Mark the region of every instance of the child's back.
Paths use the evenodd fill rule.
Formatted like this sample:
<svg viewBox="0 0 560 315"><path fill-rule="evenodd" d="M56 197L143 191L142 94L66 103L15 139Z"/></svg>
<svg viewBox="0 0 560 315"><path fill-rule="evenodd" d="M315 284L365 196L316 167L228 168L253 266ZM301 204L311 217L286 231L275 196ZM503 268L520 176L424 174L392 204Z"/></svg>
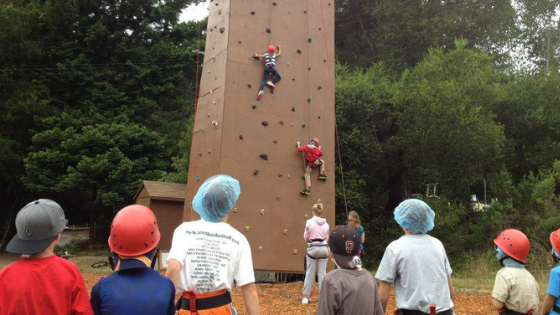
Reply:
<svg viewBox="0 0 560 315"><path fill-rule="evenodd" d="M358 270L352 269L337 269L328 273L325 277L323 284L324 289L321 290L317 314L366 314L379 315L383 314L381 303L377 293L378 289L374 277L365 269Z"/></svg>
<svg viewBox="0 0 560 315"><path fill-rule="evenodd" d="M360 250L360 240L355 229L349 226L338 226L330 232L328 243L329 249L329 257L339 268L332 271L326 275L321 287L317 311L318 315L330 314L347 315L383 315L384 311L379 297L377 285L372 275L366 270L361 268L362 263L359 256Z"/></svg>

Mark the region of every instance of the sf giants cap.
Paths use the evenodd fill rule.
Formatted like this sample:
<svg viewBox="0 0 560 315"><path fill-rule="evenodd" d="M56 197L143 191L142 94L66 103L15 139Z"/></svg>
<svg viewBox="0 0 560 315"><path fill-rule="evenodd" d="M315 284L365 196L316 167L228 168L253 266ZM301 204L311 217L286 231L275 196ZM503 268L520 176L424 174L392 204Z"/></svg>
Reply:
<svg viewBox="0 0 560 315"><path fill-rule="evenodd" d="M16 225L17 233L8 244L6 250L12 253L28 255L39 253L46 249L60 232L62 232L66 225L65 215L62 208L54 201L47 199L39 199L28 204L19 211L16 217Z"/></svg>
<svg viewBox="0 0 560 315"><path fill-rule="evenodd" d="M344 225L338 225L330 233L328 241L328 245L334 256L336 263L340 268L349 269L359 268L362 266L362 262L359 256L360 250L360 241L358 237L357 232L354 228Z"/></svg>

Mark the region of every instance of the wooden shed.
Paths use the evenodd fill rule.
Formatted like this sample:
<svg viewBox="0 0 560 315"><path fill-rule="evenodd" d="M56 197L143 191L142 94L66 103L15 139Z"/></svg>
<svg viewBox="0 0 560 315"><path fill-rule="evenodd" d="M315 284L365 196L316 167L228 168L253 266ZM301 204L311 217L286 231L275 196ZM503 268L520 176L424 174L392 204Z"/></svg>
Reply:
<svg viewBox="0 0 560 315"><path fill-rule="evenodd" d="M186 190L186 184L182 184L150 181L143 181L141 186L138 190L134 197L135 203L149 207L154 213L157 219L161 235L161 239L159 245L162 252L167 252L170 250L173 233L175 228L183 222L183 213Z"/></svg>

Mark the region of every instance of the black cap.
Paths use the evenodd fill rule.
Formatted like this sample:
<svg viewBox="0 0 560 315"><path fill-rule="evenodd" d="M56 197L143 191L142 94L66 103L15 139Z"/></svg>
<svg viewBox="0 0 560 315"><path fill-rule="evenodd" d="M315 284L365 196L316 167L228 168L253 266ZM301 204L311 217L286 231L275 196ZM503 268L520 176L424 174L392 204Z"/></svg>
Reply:
<svg viewBox="0 0 560 315"><path fill-rule="evenodd" d="M362 266L362 262L359 256L360 250L360 240L358 237L356 229L346 225L338 225L329 233L328 245L334 256L336 263L340 268L349 269L359 268Z"/></svg>

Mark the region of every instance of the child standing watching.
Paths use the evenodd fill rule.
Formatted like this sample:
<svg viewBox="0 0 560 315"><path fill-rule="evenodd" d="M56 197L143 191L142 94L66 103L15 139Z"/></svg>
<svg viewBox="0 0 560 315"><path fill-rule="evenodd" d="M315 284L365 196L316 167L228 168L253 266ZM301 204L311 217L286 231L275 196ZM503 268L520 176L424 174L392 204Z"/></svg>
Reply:
<svg viewBox="0 0 560 315"><path fill-rule="evenodd" d="M18 212L15 221L17 233L7 246L7 252L22 254L22 259L11 264L0 270L0 314L93 314L93 312L83 278L79 270L75 264L58 256L54 255L54 248L61 239L61 233L67 225L63 209L54 201L47 199L39 199L28 204Z"/></svg>
<svg viewBox="0 0 560 315"><path fill-rule="evenodd" d="M258 296L256 287L250 246L245 236L227 223L228 214L233 209L241 191L239 182L230 176L221 174L213 176L207 179L198 190L192 202L192 208L200 215L201 220L181 223L174 231L171 248L168 257L168 267L165 275L171 279L182 296L178 304L179 308L179 315L197 314L202 315L227 315L238 314L231 301L231 293L234 283L240 286L248 315L258 315L260 311Z"/></svg>
<svg viewBox="0 0 560 315"><path fill-rule="evenodd" d="M387 306L391 284L394 285L396 296L396 305L401 315L418 314L430 314L430 306L435 305L437 314L446 315L452 315L454 304L452 300L453 286L451 277L452 271L443 246L439 240L426 234L434 228L435 212L424 202L417 199L409 199L400 203L394 211L395 221L401 226L405 235L390 243L386 249L375 277L380 281L379 292L384 312Z"/></svg>
<svg viewBox="0 0 560 315"><path fill-rule="evenodd" d="M494 241L498 259L503 267L496 275L494 288L492 292L492 303L495 309L503 315L520 315L535 314L539 304L538 285L535 279L525 268L530 245L528 238L521 231L514 229L506 229L497 236Z"/></svg>
<svg viewBox="0 0 560 315"><path fill-rule="evenodd" d="M362 263L359 257L360 247L360 240L355 229L348 226L338 226L330 233L328 242L329 250L329 257L339 268L332 271L327 274L320 290L320 296L317 310L317 314L324 315L344 314L349 315L383 315L384 311L380 300L376 283L372 275L366 270L361 268Z"/></svg>
<svg viewBox="0 0 560 315"><path fill-rule="evenodd" d="M302 304L309 304L309 298L315 279L315 272L317 272L320 291L322 283L325 276L328 259L328 253L327 242L329 235L329 225L323 217L322 219L323 205L320 199L313 205L312 209L313 217L307 221L304 231L304 238L307 243L306 266L306 273L304 283Z"/></svg>
<svg viewBox="0 0 560 315"><path fill-rule="evenodd" d="M171 315L175 314L174 300L175 296L175 289L173 283L168 279L152 269L157 258L158 252L158 245L161 235L158 227L156 218L151 209L142 205L130 205L120 210L116 215L111 225L111 231L108 241L111 252L111 268L117 272L99 280L94 286L91 293L91 302L95 315L144 314L166 314Z"/></svg>
<svg viewBox="0 0 560 315"><path fill-rule="evenodd" d="M358 238L360 241L360 258L364 259L363 258L365 255L364 245L363 245L365 241L365 233L363 225L361 225L361 222L360 217L357 212L351 210L348 214L348 225L354 228L357 232Z"/></svg>
<svg viewBox="0 0 560 315"><path fill-rule="evenodd" d="M558 264L560 261L560 228L550 234L550 242L552 246L552 256L554 261L556 265L551 271L549 277L549 281L548 286L541 310L541 315L556 315L560 314L560 265Z"/></svg>

